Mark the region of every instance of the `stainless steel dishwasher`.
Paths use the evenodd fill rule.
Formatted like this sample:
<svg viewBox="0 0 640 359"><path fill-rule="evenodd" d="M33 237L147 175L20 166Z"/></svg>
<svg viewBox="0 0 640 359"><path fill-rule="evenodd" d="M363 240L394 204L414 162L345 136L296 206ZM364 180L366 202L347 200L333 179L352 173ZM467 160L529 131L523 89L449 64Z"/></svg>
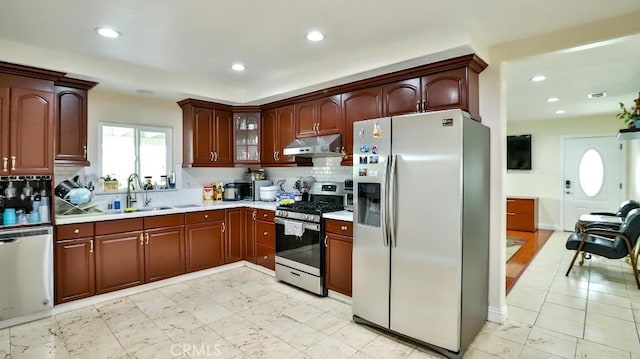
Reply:
<svg viewBox="0 0 640 359"><path fill-rule="evenodd" d="M31 314L53 308L53 245L52 226L40 226L29 228L0 230L0 321Z"/></svg>

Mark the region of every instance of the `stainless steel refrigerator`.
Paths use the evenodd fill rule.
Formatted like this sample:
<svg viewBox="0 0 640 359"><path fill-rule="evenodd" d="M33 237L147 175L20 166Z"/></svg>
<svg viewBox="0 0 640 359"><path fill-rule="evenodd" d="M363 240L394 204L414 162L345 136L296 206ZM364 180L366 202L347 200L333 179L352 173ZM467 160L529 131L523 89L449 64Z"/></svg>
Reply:
<svg viewBox="0 0 640 359"><path fill-rule="evenodd" d="M376 326L413 339L452 357L460 356L482 328L486 320L488 307L489 209L489 129L459 109L368 120L354 123L353 175L354 183L354 230L352 308L355 321Z"/></svg>

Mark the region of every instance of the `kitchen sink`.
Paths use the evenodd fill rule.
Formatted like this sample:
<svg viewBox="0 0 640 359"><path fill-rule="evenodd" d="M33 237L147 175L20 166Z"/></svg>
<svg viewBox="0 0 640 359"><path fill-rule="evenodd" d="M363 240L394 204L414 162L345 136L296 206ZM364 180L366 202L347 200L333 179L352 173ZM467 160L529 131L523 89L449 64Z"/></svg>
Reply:
<svg viewBox="0 0 640 359"><path fill-rule="evenodd" d="M180 205L177 205L172 208L180 208L178 209L185 208L192 208L201 207L201 205L197 204L184 204Z"/></svg>
<svg viewBox="0 0 640 359"><path fill-rule="evenodd" d="M161 206L157 207L147 207L139 208L138 207L137 212L139 212L158 211L172 209L174 209L174 207L168 206ZM136 212L135 210L134 212Z"/></svg>

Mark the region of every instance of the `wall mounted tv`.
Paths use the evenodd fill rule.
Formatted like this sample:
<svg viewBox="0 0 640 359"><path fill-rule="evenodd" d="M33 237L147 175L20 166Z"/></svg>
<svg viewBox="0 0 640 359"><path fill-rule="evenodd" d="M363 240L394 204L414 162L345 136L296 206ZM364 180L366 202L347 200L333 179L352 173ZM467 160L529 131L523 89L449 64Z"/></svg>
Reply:
<svg viewBox="0 0 640 359"><path fill-rule="evenodd" d="M507 136L507 170L531 170L532 166L531 155L531 134L525 135L513 135Z"/></svg>

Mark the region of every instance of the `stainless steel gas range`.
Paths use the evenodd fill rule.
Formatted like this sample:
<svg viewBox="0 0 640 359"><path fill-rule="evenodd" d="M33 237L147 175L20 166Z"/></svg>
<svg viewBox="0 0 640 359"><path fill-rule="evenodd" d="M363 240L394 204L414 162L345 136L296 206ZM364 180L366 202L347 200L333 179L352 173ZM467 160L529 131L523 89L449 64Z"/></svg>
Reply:
<svg viewBox="0 0 640 359"><path fill-rule="evenodd" d="M310 190L310 202L296 202L290 205L277 207L274 221L276 226L276 278L321 296L327 296L327 290L325 284L325 267L324 222L321 214L343 210L344 182L316 182Z"/></svg>

